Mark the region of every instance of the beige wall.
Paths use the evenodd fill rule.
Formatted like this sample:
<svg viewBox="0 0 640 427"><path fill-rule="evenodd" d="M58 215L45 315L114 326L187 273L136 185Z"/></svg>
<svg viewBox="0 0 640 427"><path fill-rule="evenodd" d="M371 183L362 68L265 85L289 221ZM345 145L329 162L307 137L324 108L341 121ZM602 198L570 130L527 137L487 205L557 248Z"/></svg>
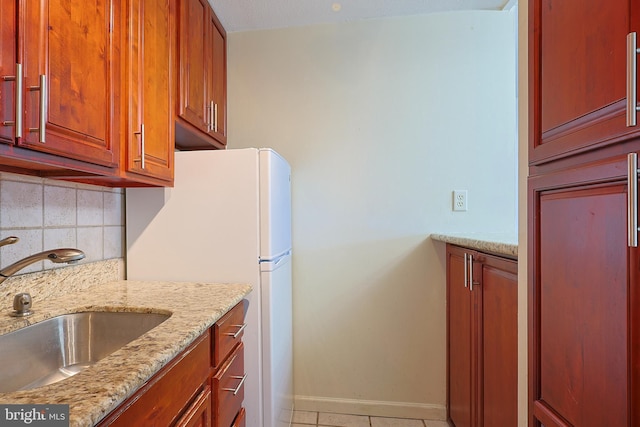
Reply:
<svg viewBox="0 0 640 427"><path fill-rule="evenodd" d="M527 188L528 162L528 35L528 0L519 0L518 9L518 75L519 85L518 96L519 100L518 107L519 164L519 196L518 200L519 206L519 294L518 302L519 316L518 328L519 344L519 385L518 389L519 397L519 426L523 427L527 426L527 395L528 391L527 374L527 264Z"/></svg>
<svg viewBox="0 0 640 427"><path fill-rule="evenodd" d="M293 188L294 359L297 408L383 415L443 418L445 413L445 268L444 245L428 240L429 233L453 231L516 232L517 154L515 79L515 11L507 12L462 12L298 28L228 34L229 147L272 146L292 164ZM469 212L451 212L453 189L469 190Z"/></svg>

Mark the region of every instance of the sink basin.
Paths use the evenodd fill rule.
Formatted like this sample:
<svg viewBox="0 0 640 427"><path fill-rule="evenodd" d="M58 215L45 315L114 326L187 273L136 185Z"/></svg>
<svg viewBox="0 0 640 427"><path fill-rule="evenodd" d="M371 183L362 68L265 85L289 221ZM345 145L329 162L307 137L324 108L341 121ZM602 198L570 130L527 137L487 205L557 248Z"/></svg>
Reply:
<svg viewBox="0 0 640 427"><path fill-rule="evenodd" d="M57 316L4 335L0 336L0 392L7 392L32 389L63 380L72 376L102 359L168 319L171 315L154 313L116 312L83 312Z"/></svg>

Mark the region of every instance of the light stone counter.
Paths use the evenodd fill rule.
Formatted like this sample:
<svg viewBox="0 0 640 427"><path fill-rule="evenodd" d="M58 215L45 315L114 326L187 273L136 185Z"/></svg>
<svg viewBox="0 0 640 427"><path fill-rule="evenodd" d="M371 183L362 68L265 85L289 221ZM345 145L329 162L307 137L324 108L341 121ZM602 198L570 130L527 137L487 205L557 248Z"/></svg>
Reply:
<svg viewBox="0 0 640 427"><path fill-rule="evenodd" d="M7 309L0 310L0 335L60 314L87 311L125 311L171 313L170 318L147 333L78 374L60 382L31 390L6 393L0 393L0 404L70 404L70 426L92 426L132 394L147 380L247 295L251 289L250 285L161 282L117 281L90 287L86 289L41 300L34 299L34 314L26 319L9 318Z"/></svg>
<svg viewBox="0 0 640 427"><path fill-rule="evenodd" d="M517 259L518 253L518 248L517 237L511 234L493 233L446 233L438 234L434 233L429 236L434 240L457 245L484 252L505 256L511 258Z"/></svg>

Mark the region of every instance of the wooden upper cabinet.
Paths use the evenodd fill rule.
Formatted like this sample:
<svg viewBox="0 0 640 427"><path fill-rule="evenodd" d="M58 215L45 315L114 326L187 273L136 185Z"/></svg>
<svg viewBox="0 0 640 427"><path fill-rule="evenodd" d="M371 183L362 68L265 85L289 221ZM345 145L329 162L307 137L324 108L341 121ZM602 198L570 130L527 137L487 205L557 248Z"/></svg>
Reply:
<svg viewBox="0 0 640 427"><path fill-rule="evenodd" d="M0 8L0 142L13 144L16 138L15 127L16 113L15 100L16 88L18 83L15 79L16 74L17 56L16 50L17 32L16 20L17 22L16 1L4 2Z"/></svg>
<svg viewBox="0 0 640 427"><path fill-rule="evenodd" d="M24 75L23 84L23 135L18 140L18 146L105 166L114 166L118 164L117 152L119 141L117 110L120 95L119 84L120 63L119 59L117 22L119 18L120 2L113 0L98 0L91 2L80 0L41 0L29 2L20 2L19 41L18 62L22 62ZM3 39L5 30L3 17Z"/></svg>
<svg viewBox="0 0 640 427"><path fill-rule="evenodd" d="M211 114L211 124L209 134L222 144L226 146L226 33L212 12L208 21L208 28L209 34L211 59L209 64L209 90Z"/></svg>
<svg viewBox="0 0 640 427"><path fill-rule="evenodd" d="M175 86L173 68L175 47L174 0L129 0L127 7L125 54L126 58L126 76L125 80L127 100L125 111L124 155L125 173L139 180L165 185L173 181L174 125L173 95Z"/></svg>
<svg viewBox="0 0 640 427"><path fill-rule="evenodd" d="M529 162L534 166L572 154L600 147L640 135L640 126L627 127L626 120L627 33L640 31L640 11L637 2L625 0L533 0L529 2L530 14L530 72L531 126Z"/></svg>
<svg viewBox="0 0 640 427"><path fill-rule="evenodd" d="M180 65L179 84L179 105L178 116L202 132L207 132L209 119L208 110L209 97L205 86L206 78L205 67L207 42L205 42L207 23L207 13L209 6L207 0L186 0L180 2L179 11L179 61Z"/></svg>
<svg viewBox="0 0 640 427"><path fill-rule="evenodd" d="M185 0L180 2L178 25L178 66L179 72L177 113L176 146L183 149L200 149L223 148L226 144L226 33L206 0Z"/></svg>

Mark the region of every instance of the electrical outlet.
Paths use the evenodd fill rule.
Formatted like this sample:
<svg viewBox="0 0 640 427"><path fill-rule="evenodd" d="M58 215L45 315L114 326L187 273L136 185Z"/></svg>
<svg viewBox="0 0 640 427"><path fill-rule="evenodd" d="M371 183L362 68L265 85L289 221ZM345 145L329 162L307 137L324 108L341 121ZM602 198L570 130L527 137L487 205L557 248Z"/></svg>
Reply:
<svg viewBox="0 0 640 427"><path fill-rule="evenodd" d="M467 200L467 190L453 190L453 211L468 211Z"/></svg>

